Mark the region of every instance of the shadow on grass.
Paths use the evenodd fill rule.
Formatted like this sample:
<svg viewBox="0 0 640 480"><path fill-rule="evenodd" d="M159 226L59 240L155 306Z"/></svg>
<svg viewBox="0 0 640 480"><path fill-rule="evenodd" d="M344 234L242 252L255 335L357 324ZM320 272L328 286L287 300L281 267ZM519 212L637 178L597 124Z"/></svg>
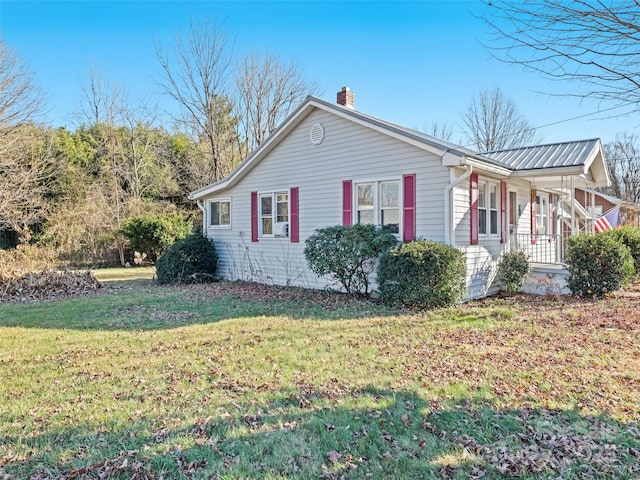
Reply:
<svg viewBox="0 0 640 480"><path fill-rule="evenodd" d="M294 319L333 320L391 316L399 313L366 299L350 297L344 294L288 287L275 287L237 282L202 285L161 286L151 280L117 281L105 287L100 293L72 299L20 304L0 304L0 326L30 328L91 330L157 330L212 323L227 320L267 316L280 316Z"/></svg>
<svg viewBox="0 0 640 480"><path fill-rule="evenodd" d="M202 418L179 421L180 411L172 411L165 416L124 419L117 424L75 426L60 430L35 430L25 435L0 438L0 473L9 479L28 478L38 479L103 478L127 479L220 478L378 479L453 478L594 478L625 479L638 478L640 441L637 425L619 423L605 416L586 416L574 411L559 411L536 408L500 409L485 404L455 403L446 404L426 400L412 392L370 389L344 392L337 384L316 388L302 386L289 395L271 391L269 398L256 397L248 406L230 402L225 408L213 407Z"/></svg>

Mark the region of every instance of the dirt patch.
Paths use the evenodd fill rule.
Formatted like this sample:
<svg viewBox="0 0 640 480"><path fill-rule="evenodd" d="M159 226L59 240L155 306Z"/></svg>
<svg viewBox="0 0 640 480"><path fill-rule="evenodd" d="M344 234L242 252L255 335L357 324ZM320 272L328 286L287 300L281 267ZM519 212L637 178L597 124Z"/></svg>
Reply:
<svg viewBox="0 0 640 480"><path fill-rule="evenodd" d="M220 283L193 285L185 294L197 297L206 297L212 299L224 296L231 296L243 301L262 302L308 302L323 307L346 308L355 304L372 304L371 300L363 296L352 296L338 292L307 289L296 287L275 286L244 282L224 282Z"/></svg>

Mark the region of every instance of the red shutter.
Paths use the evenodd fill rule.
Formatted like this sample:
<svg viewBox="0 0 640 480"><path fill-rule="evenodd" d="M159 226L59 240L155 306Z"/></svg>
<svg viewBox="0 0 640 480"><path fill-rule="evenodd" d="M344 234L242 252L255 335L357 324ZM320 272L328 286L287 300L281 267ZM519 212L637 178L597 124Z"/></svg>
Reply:
<svg viewBox="0 0 640 480"><path fill-rule="evenodd" d="M536 206L536 188L531 189L530 210L530 214L531 220L530 218L531 228L531 243L534 244L537 242L536 235L536 214L535 210Z"/></svg>
<svg viewBox="0 0 640 480"><path fill-rule="evenodd" d="M291 243L299 243L299 194L298 187L292 187L290 190L290 215L289 234Z"/></svg>
<svg viewBox="0 0 640 480"><path fill-rule="evenodd" d="M409 242L416 239L416 214L415 210L416 204L416 174L409 174L407 175L403 175L403 242Z"/></svg>
<svg viewBox="0 0 640 480"><path fill-rule="evenodd" d="M251 192L251 242L258 242L258 192Z"/></svg>
<svg viewBox="0 0 640 480"><path fill-rule="evenodd" d="M500 181L500 217L501 239L501 243L507 243L507 216L506 212L507 204L507 186L505 181Z"/></svg>
<svg viewBox="0 0 640 480"><path fill-rule="evenodd" d="M478 244L478 173L472 173L470 177L470 244L474 245Z"/></svg>
<svg viewBox="0 0 640 480"><path fill-rule="evenodd" d="M352 194L352 181L350 180L343 181L342 210L342 226L352 226L352 203L353 199Z"/></svg>

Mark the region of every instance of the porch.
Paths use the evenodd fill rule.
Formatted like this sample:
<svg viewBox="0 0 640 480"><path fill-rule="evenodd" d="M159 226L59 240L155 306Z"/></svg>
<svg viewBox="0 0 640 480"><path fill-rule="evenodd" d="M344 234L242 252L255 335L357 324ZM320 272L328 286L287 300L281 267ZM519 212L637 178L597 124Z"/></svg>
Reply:
<svg viewBox="0 0 640 480"><path fill-rule="evenodd" d="M502 193L506 205L505 212L509 248L519 247L528 255L531 264L562 265L565 251L565 239L578 233L594 231L594 221L604 213L596 208L595 188L608 186L610 181L599 138L580 141L511 149L486 153L485 155L512 170L510 182L525 181L528 185L530 197L527 205L514 188ZM581 194L578 199L577 190Z"/></svg>
<svg viewBox="0 0 640 480"><path fill-rule="evenodd" d="M509 249L521 249L527 256L531 265L531 270L520 290L524 293L543 295L562 295L571 293L566 284L568 273L563 265L565 244L563 235L543 234L536 235L530 234L512 234L510 238Z"/></svg>
<svg viewBox="0 0 640 480"><path fill-rule="evenodd" d="M564 260L565 246L565 240L562 235L546 234L532 235L534 234L513 234L510 240L510 249L517 249L522 250L527 256L531 264L555 265L562 265Z"/></svg>

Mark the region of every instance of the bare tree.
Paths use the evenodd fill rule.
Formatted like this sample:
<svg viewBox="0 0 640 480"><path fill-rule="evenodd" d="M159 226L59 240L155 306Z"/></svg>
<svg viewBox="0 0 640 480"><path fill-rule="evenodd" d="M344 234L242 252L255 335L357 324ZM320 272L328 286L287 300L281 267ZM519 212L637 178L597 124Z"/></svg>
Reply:
<svg viewBox="0 0 640 480"><path fill-rule="evenodd" d="M49 202L48 197L53 188L53 180L56 169L52 151L52 133L47 129L41 128L29 123L17 125L9 130L3 132L0 138L0 230L13 230L27 237L29 227L44 220L48 209Z"/></svg>
<svg viewBox="0 0 640 480"><path fill-rule="evenodd" d="M35 83L30 69L13 51L0 40L0 230L13 230L26 235L30 226L42 220L47 208L46 196L50 189L54 169L51 160L51 136L48 130L37 127L30 122L36 114L40 113L44 105L43 93Z"/></svg>
<svg viewBox="0 0 640 480"><path fill-rule="evenodd" d="M567 80L575 83L579 89L565 95L600 100L607 100L630 106L637 111L640 104L640 3L636 0L625 0L614 2L605 2L601 0L581 0L577 1L547 0L516 2L505 0L489 0L482 16L494 34L494 40L488 47L495 57L503 61L520 65L554 80Z"/></svg>
<svg viewBox="0 0 640 480"><path fill-rule="evenodd" d="M231 47L223 24L217 21L204 21L198 24L191 22L190 29L182 35L176 35L174 48L171 54L160 45L156 45L156 55L164 74L158 83L163 92L175 101L181 110L175 119L194 138L201 139L207 147L207 152L213 165L213 178L202 178L203 185L219 180L229 173L237 160L235 153L237 141L234 135L235 126L228 115L224 116L224 112L231 111L230 104L229 86L232 64Z"/></svg>
<svg viewBox="0 0 640 480"><path fill-rule="evenodd" d="M142 212L144 200L156 196L169 195L178 188L175 180L171 178L171 167L166 155L163 132L154 126L155 114L156 110L143 101L136 107L122 108L116 137L117 149L117 168L116 173L123 185L126 185L125 193L130 213L133 209L137 215Z"/></svg>
<svg viewBox="0 0 640 480"><path fill-rule="evenodd" d="M617 135L615 141L604 145L605 153L609 165L612 184L608 192L617 197L631 202L640 203L640 137L635 134L624 133Z"/></svg>
<svg viewBox="0 0 640 480"><path fill-rule="evenodd" d="M472 147L481 152L485 152L534 144L541 142L541 137L530 123L523 116L519 111L513 100L503 95L499 87L482 90L470 103L466 110L462 115L462 121L465 128L464 133Z"/></svg>
<svg viewBox="0 0 640 480"><path fill-rule="evenodd" d="M414 130L420 131L427 134L444 141L450 141L453 136L453 128L449 125L445 123L443 124L438 124L436 121L429 126L425 126L421 128L414 128Z"/></svg>
<svg viewBox="0 0 640 480"><path fill-rule="evenodd" d="M21 124L31 119L44 108L44 95L35 82L31 71L27 64L20 59L15 52L0 40L0 127L5 128Z"/></svg>
<svg viewBox="0 0 640 480"><path fill-rule="evenodd" d="M103 76L101 72L90 69L88 75L88 83L81 85L81 100L75 111L75 118L79 121L80 125L93 125L104 124L114 126L116 123L116 117L121 113L121 109L125 102L126 93L123 87L111 82Z"/></svg>
<svg viewBox="0 0 640 480"><path fill-rule="evenodd" d="M306 80L295 61L286 64L282 62L274 55L268 52L261 57L254 53L245 56L236 73L235 82L238 93L237 110L240 121L242 154L243 157L260 145L277 127L307 96L313 94L317 89L317 85Z"/></svg>
<svg viewBox="0 0 640 480"><path fill-rule="evenodd" d="M105 231L110 229L114 237L121 264L125 264L124 242L118 231L127 215L127 193L124 180L126 169L123 159L123 153L122 136L119 131L119 125L126 111L126 92L122 87L108 80L93 70L89 70L88 83L81 87L82 95L80 104L76 108L76 117L80 119L82 123L88 123L89 133L95 148L95 153L98 160L96 180L91 187L94 192L100 192L99 196L108 207L104 211L110 218L108 222L104 221Z"/></svg>

